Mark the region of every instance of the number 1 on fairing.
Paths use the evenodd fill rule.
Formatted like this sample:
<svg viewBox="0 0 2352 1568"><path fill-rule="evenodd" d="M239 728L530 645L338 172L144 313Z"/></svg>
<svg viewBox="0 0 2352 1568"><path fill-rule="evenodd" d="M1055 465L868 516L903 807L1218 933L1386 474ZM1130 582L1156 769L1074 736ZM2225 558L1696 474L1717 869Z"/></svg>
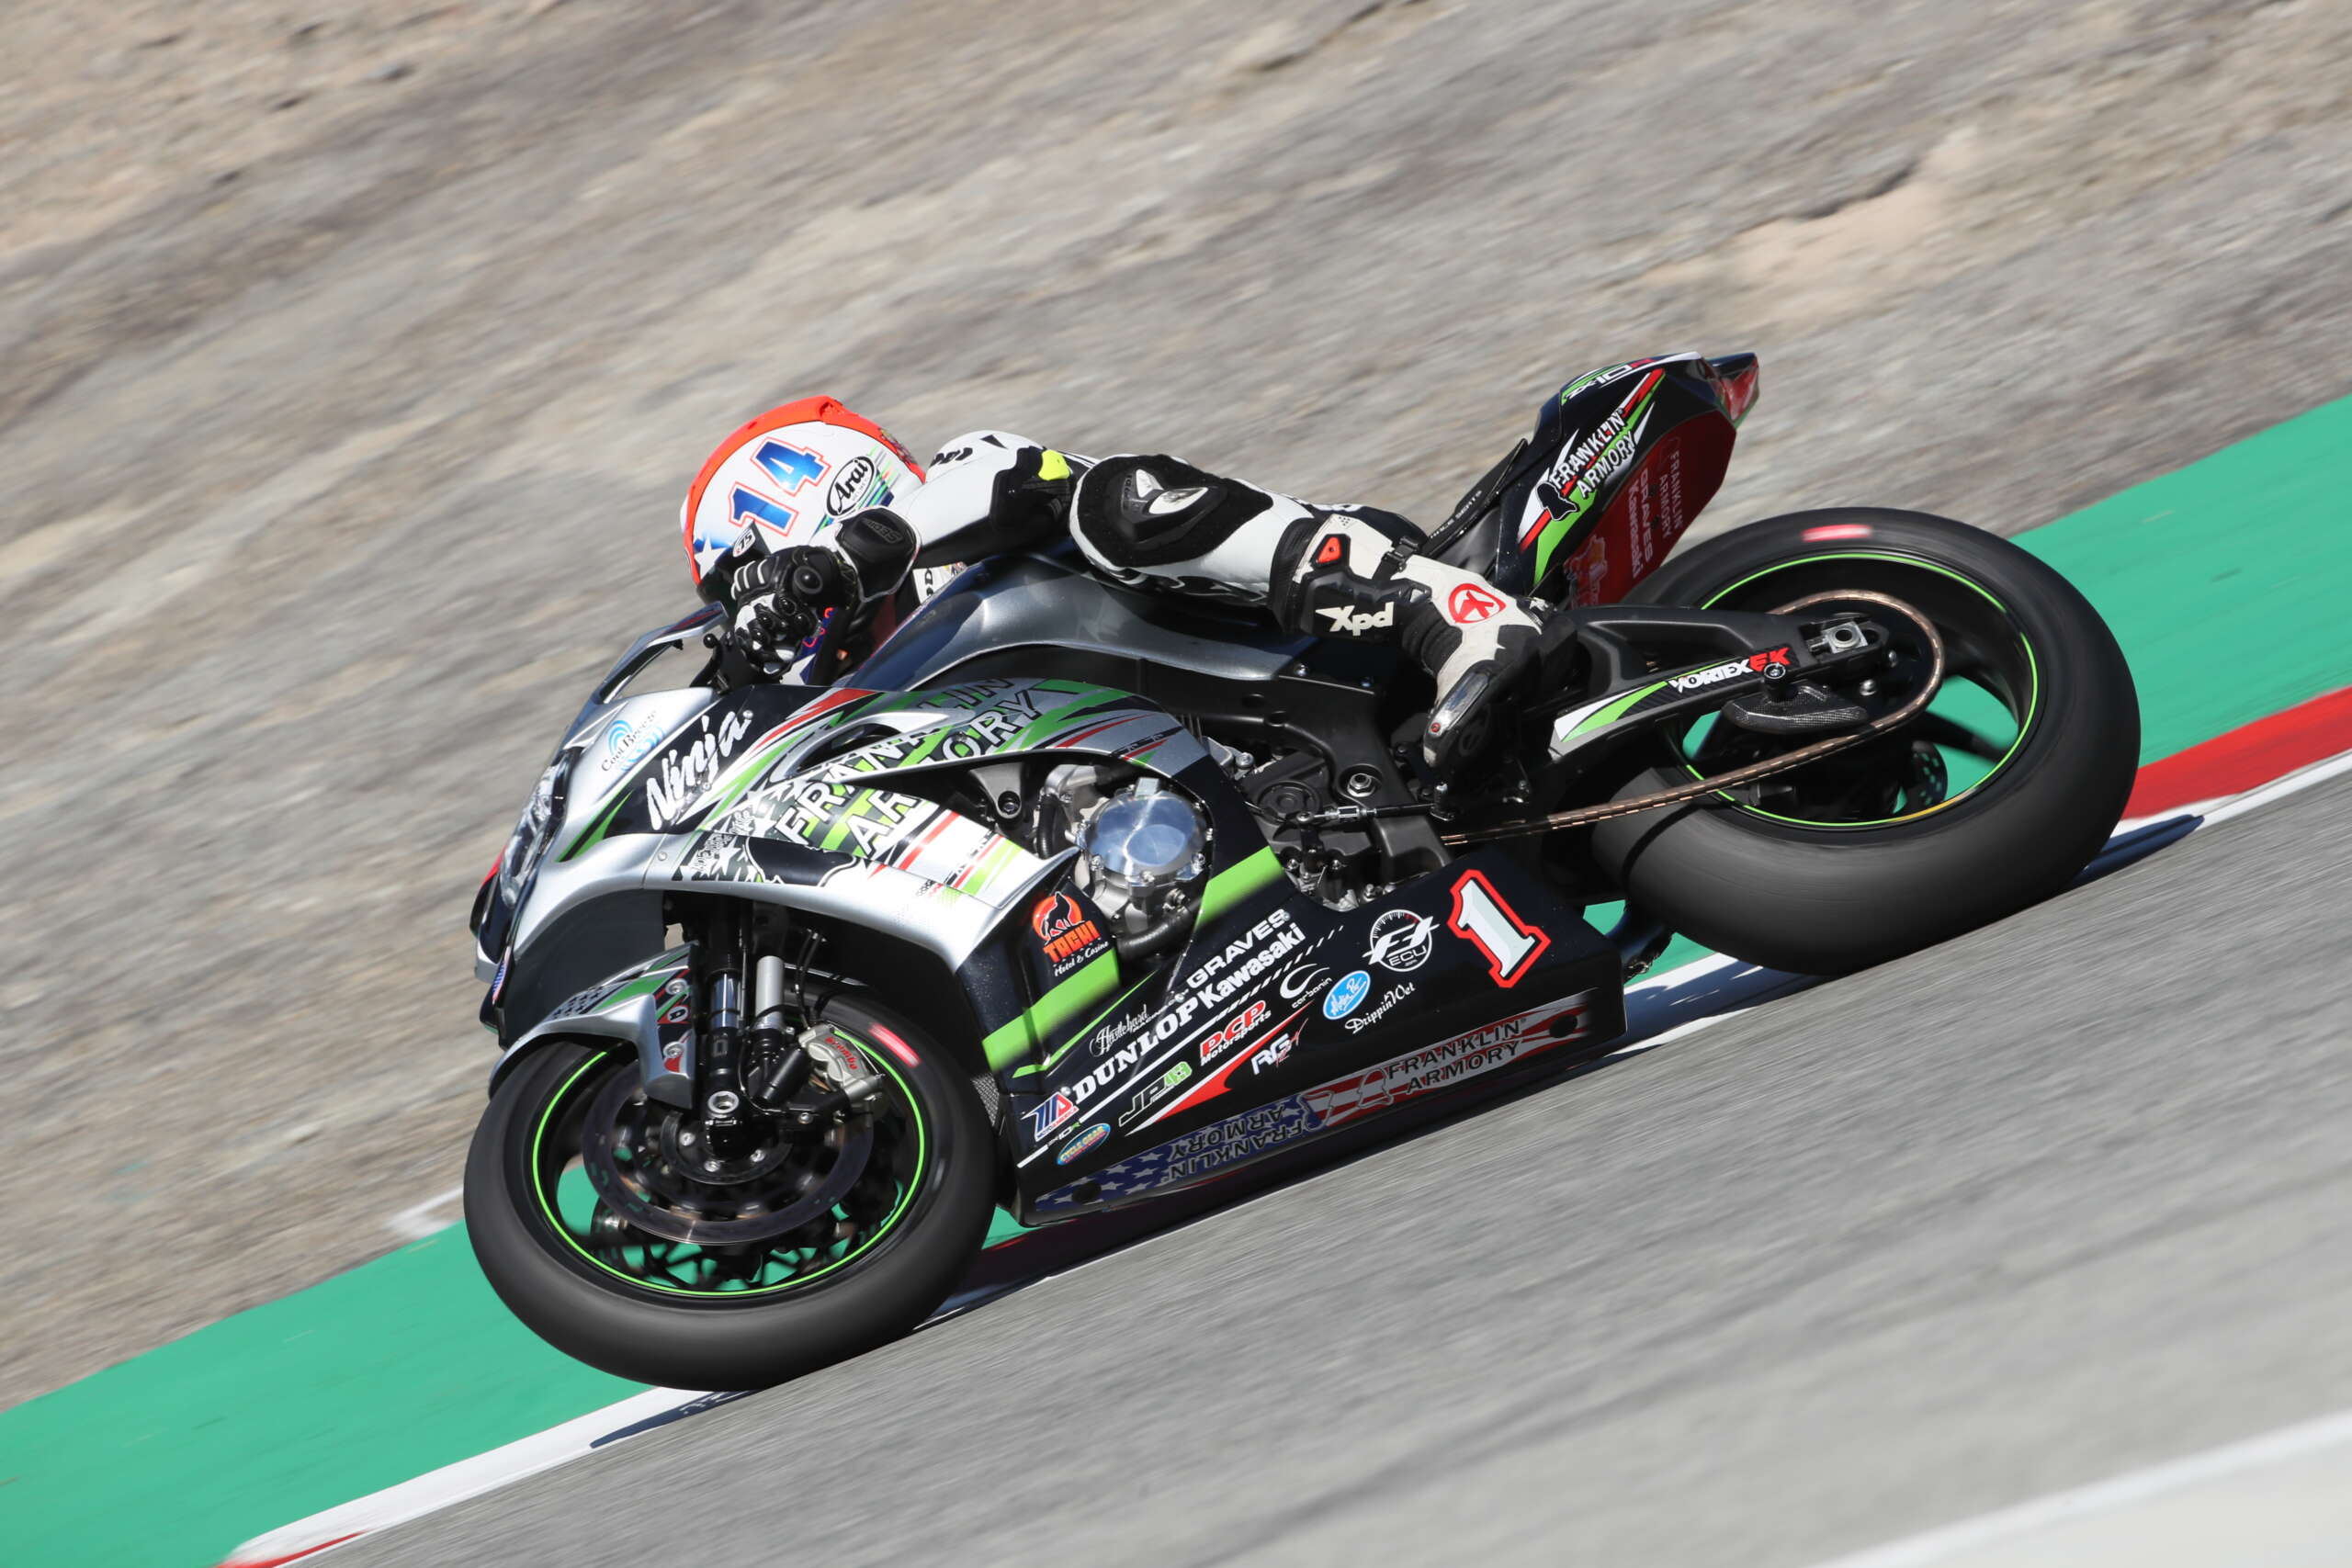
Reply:
<svg viewBox="0 0 2352 1568"><path fill-rule="evenodd" d="M1481 872L1465 872L1453 886L1453 907L1447 922L1449 930L1477 946L1487 960L1495 984L1505 988L1516 985L1550 944L1549 935L1525 922L1506 904Z"/></svg>

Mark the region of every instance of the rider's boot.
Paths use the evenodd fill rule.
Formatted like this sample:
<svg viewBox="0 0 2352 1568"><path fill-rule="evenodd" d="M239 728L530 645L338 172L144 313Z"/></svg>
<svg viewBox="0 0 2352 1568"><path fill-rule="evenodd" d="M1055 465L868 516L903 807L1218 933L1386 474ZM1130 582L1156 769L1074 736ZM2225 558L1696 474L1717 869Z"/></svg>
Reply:
<svg viewBox="0 0 2352 1568"><path fill-rule="evenodd" d="M1275 554L1268 597L1278 621L1294 629L1326 637L1351 637L1400 644L1430 671L1437 690L1422 738L1423 757L1441 779L1452 780L1462 764L1484 750L1499 709L1498 698L1537 665L1542 654L1542 626L1520 600L1472 571L1423 557L1401 556L1390 536L1363 519L1341 513L1324 513L1292 524Z"/></svg>

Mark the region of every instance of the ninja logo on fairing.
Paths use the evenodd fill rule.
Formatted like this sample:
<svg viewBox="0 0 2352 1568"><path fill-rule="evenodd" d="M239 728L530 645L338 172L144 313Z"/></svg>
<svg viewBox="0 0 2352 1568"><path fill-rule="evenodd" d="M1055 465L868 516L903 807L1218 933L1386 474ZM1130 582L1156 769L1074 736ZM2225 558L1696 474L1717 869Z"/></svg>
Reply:
<svg viewBox="0 0 2352 1568"><path fill-rule="evenodd" d="M715 728L707 714L702 716L702 731L691 744L665 752L646 785L648 809L652 827L662 830L679 819L717 778L720 765L729 759L752 727L750 715L738 711L722 716Z"/></svg>

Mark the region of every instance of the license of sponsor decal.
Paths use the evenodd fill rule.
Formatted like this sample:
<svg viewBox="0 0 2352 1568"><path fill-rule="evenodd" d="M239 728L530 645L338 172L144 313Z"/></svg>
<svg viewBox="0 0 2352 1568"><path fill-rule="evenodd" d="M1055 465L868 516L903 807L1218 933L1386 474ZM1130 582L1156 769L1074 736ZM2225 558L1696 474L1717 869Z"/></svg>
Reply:
<svg viewBox="0 0 2352 1568"><path fill-rule="evenodd" d="M1056 1163L1066 1166L1080 1158L1108 1138L1112 1130L1108 1122L1096 1122L1080 1131L1067 1141L1056 1156Z"/></svg>
<svg viewBox="0 0 2352 1568"><path fill-rule="evenodd" d="M1436 923L1431 916L1409 910L1391 908L1373 922L1364 961L1401 974L1419 967L1427 961L1431 952Z"/></svg>
<svg viewBox="0 0 2352 1568"><path fill-rule="evenodd" d="M1688 693L1746 674L1761 671L1771 666L1788 666L1791 661L1791 650L1787 646L1773 649L1766 650L1675 678L1668 683L1678 692Z"/></svg>
<svg viewBox="0 0 2352 1568"><path fill-rule="evenodd" d="M1359 1007L1369 991L1371 984L1369 974L1363 970L1356 970L1341 977L1332 987L1323 1003L1322 1010L1325 1017L1334 1021L1345 1018Z"/></svg>

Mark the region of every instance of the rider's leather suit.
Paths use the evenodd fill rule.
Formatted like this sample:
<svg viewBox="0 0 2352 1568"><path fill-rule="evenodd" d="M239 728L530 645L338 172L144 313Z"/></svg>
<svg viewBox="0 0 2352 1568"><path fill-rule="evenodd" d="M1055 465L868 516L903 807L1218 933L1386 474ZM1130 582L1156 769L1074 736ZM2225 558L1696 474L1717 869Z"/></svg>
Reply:
<svg viewBox="0 0 2352 1568"><path fill-rule="evenodd" d="M818 562L831 603L867 604L894 590L910 570L933 570L1048 542L1067 529L1093 568L1114 580L1264 605L1282 626L1299 632L1401 644L1432 673L1438 693L1422 742L1428 761L1443 776L1483 730L1486 701L1536 659L1540 626L1522 604L1474 572L1399 549L1420 536L1402 515L1363 506L1319 506L1204 470L1171 457L1125 455L1088 460L1004 432L977 431L949 443L934 458L925 481L882 511L850 520L821 547L831 563ZM761 595L785 586L782 570L744 571L729 598L741 626L759 619Z"/></svg>

